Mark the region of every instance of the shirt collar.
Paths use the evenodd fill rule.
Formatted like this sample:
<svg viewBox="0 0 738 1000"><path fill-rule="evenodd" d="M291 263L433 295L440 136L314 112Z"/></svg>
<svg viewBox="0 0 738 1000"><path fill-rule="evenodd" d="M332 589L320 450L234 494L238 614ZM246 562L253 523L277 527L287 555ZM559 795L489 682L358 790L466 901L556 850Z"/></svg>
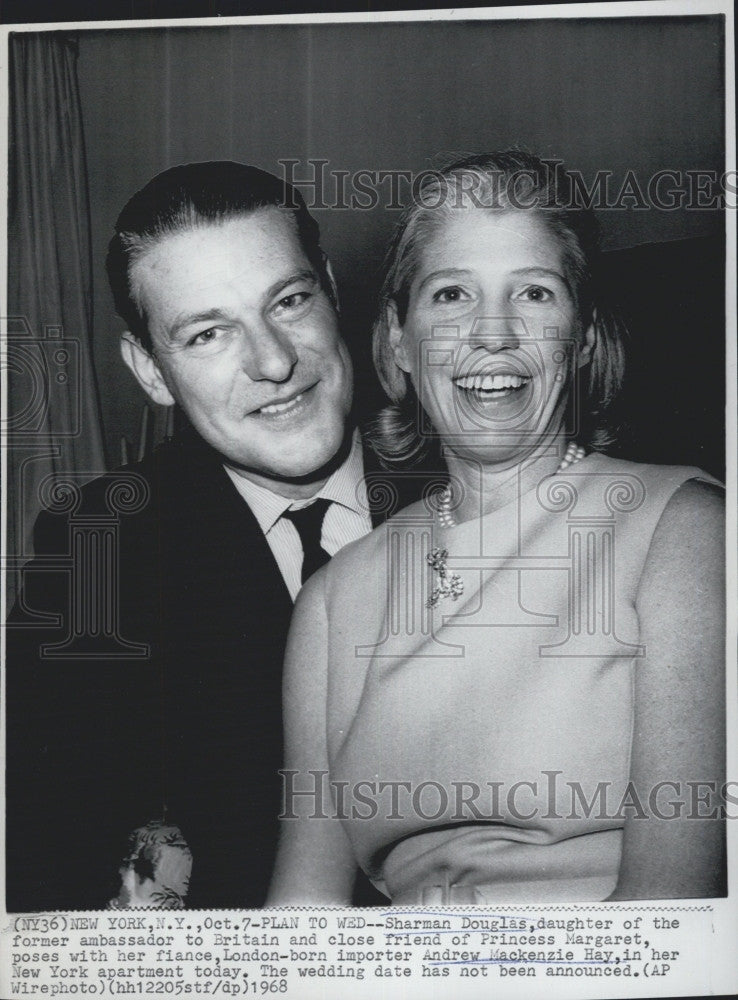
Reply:
<svg viewBox="0 0 738 1000"><path fill-rule="evenodd" d="M257 520L263 533L267 534L290 506L296 509L307 506L316 499L323 498L354 511L363 516L368 516L369 508L364 480L363 453L360 433L357 428L353 433L351 448L347 457L314 496L306 500L294 501L278 494L241 476L229 467L224 467L239 493L248 504Z"/></svg>

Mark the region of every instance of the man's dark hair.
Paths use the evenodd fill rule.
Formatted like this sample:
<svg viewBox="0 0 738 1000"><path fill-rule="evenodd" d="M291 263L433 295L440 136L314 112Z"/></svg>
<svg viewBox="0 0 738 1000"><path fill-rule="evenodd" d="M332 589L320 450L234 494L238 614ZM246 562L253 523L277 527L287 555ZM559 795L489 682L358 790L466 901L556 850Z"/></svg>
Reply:
<svg viewBox="0 0 738 1000"><path fill-rule="evenodd" d="M287 212L294 218L299 240L324 289L335 305L335 293L319 243L319 227L309 212L299 191L284 180L253 166L229 161L213 161L178 165L157 175L130 199L119 215L107 255L106 266L116 310L126 323L129 330L148 352L152 350L151 338L142 304L132 290L130 277L133 264L160 240L169 235L247 215L262 208L274 207Z"/></svg>

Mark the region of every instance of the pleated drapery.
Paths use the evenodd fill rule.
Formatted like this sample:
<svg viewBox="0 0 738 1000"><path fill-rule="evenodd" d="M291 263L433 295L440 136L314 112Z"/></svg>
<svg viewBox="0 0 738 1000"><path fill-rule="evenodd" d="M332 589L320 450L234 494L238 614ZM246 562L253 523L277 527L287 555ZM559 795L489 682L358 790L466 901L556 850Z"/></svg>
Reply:
<svg viewBox="0 0 738 1000"><path fill-rule="evenodd" d="M105 470L98 392L92 362L91 242L86 165L76 68L76 42L67 32L10 35L10 108L7 342L6 364L8 377L7 436L7 501L8 609L18 588L20 565L32 555L32 530L37 514L55 486L70 480L80 483Z"/></svg>

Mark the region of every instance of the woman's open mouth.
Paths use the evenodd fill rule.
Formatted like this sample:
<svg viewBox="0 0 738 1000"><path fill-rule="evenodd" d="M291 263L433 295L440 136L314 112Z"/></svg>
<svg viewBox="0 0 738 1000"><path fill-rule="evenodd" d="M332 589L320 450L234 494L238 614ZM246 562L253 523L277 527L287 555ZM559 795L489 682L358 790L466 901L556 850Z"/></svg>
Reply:
<svg viewBox="0 0 738 1000"><path fill-rule="evenodd" d="M475 374L459 376L453 379L455 387L471 398L479 402L486 402L504 398L518 393L526 387L531 381L531 376L509 373L501 374Z"/></svg>

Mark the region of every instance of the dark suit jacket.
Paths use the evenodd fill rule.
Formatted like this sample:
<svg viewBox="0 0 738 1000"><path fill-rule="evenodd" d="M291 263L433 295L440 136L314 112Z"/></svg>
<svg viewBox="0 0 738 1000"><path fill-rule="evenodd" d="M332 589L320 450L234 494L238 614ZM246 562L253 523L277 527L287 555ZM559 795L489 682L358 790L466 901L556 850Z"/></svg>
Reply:
<svg viewBox="0 0 738 1000"><path fill-rule="evenodd" d="M8 630L7 907L12 911L103 907L117 892L117 864L124 857L128 832L158 816L179 825L195 856L187 906L221 908L262 906L274 859L281 792L278 770L282 762L281 671L292 602L264 536L215 455L192 433L121 472L136 475L149 497L140 509L117 515L117 568L109 561L104 571L112 582L118 634L94 638L80 637L66 659L40 654L40 646L61 643L71 622L69 570L45 567L44 556L70 554L72 522L94 535L96 518L108 514L112 472L83 487L76 511L39 516L35 534L36 557L25 572L23 597L12 613ZM38 612L62 615L58 626L38 627ZM149 647L146 654L120 649L121 641ZM416 487L411 483L394 507L411 500ZM80 576L85 587L92 570ZM94 602L90 592L80 600Z"/></svg>

